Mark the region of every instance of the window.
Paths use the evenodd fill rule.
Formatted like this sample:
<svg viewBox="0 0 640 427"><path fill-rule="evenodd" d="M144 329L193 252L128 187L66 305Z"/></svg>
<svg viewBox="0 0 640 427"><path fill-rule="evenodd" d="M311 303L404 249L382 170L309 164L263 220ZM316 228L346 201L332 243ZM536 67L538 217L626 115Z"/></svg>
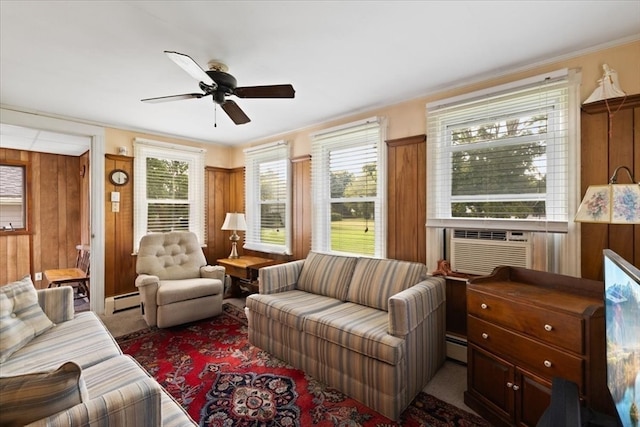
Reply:
<svg viewBox="0 0 640 427"><path fill-rule="evenodd" d="M569 96L569 80L566 71L536 78L481 93L470 94L462 99L445 100L428 106L427 128L428 134L428 206L427 225L431 227L469 227L476 228L568 232L570 155L570 119Z"/></svg>
<svg viewBox="0 0 640 427"><path fill-rule="evenodd" d="M206 239L204 228L204 162L205 150L139 139L135 139L134 147L134 250L137 251L140 240L146 233L176 231L192 231L197 235L200 243L204 246Z"/></svg>
<svg viewBox="0 0 640 427"><path fill-rule="evenodd" d="M382 120L373 118L313 135L312 144L312 167L313 223L312 246L314 250L326 252L382 257L386 256L386 212L384 208L386 197L386 171L385 162L386 156Z"/></svg>
<svg viewBox="0 0 640 427"><path fill-rule="evenodd" d="M0 231L27 230L27 167L23 164L6 164L0 164Z"/></svg>
<svg viewBox="0 0 640 427"><path fill-rule="evenodd" d="M247 226L245 248L265 252L291 254L290 246L291 224L290 191L291 187L290 178L289 148L287 142L282 141L253 148L245 149L246 181L246 203L247 209L246 216Z"/></svg>

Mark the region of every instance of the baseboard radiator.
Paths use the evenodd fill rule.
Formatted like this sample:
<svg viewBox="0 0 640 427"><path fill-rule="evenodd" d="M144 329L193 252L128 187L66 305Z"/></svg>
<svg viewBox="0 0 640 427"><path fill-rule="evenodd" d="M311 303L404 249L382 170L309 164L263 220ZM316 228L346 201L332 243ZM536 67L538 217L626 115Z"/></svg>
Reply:
<svg viewBox="0 0 640 427"><path fill-rule="evenodd" d="M132 293L124 294L111 297L107 297L105 300L105 315L111 315L120 311L129 309L140 305L140 297L139 292L134 292Z"/></svg>
<svg viewBox="0 0 640 427"><path fill-rule="evenodd" d="M467 339L449 334L446 334L446 354L448 358L467 364Z"/></svg>

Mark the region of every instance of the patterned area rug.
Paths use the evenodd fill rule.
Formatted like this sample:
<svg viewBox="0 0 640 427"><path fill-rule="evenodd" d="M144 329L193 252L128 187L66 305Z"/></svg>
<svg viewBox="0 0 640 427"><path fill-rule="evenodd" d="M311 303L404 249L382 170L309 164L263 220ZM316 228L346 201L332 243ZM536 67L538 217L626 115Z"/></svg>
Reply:
<svg viewBox="0 0 640 427"><path fill-rule="evenodd" d="M403 413L399 424L395 423L369 408L295 369L278 359L248 343L246 319L242 310L230 304L225 304L223 314L215 318L167 329L148 329L116 338L124 353L132 355L188 412L202 426L356 426L371 427L410 426L490 426L485 420L422 392Z"/></svg>

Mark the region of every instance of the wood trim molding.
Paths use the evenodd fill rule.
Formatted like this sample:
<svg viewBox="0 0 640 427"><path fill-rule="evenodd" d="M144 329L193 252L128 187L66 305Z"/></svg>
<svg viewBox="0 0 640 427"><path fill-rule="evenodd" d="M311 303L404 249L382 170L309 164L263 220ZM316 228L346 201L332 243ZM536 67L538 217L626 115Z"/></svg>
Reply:
<svg viewBox="0 0 640 427"><path fill-rule="evenodd" d="M295 157L290 159L291 163L295 163L307 161L311 160L311 155L309 154L305 155L303 155Z"/></svg>
<svg viewBox="0 0 640 427"><path fill-rule="evenodd" d="M114 154L105 154L105 158L109 160L122 161L128 161L132 162L134 159L134 157L130 156L126 156Z"/></svg>
<svg viewBox="0 0 640 427"><path fill-rule="evenodd" d="M581 105L581 110L588 114L593 114L611 111L612 113L621 108L632 108L640 106L640 94L634 94L626 97L622 97L599 101Z"/></svg>
<svg viewBox="0 0 640 427"><path fill-rule="evenodd" d="M418 135L400 138L385 141L389 147L395 147L405 145L409 145L418 144L422 143L426 141L426 134L422 134Z"/></svg>

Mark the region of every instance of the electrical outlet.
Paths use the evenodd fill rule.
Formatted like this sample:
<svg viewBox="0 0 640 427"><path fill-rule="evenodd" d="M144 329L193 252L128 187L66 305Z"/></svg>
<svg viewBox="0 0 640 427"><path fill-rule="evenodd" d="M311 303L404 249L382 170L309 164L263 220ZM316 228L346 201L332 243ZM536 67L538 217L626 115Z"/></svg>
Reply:
<svg viewBox="0 0 640 427"><path fill-rule="evenodd" d="M36 272L35 275L35 280L37 281L41 281L42 279L42 272Z"/></svg>

